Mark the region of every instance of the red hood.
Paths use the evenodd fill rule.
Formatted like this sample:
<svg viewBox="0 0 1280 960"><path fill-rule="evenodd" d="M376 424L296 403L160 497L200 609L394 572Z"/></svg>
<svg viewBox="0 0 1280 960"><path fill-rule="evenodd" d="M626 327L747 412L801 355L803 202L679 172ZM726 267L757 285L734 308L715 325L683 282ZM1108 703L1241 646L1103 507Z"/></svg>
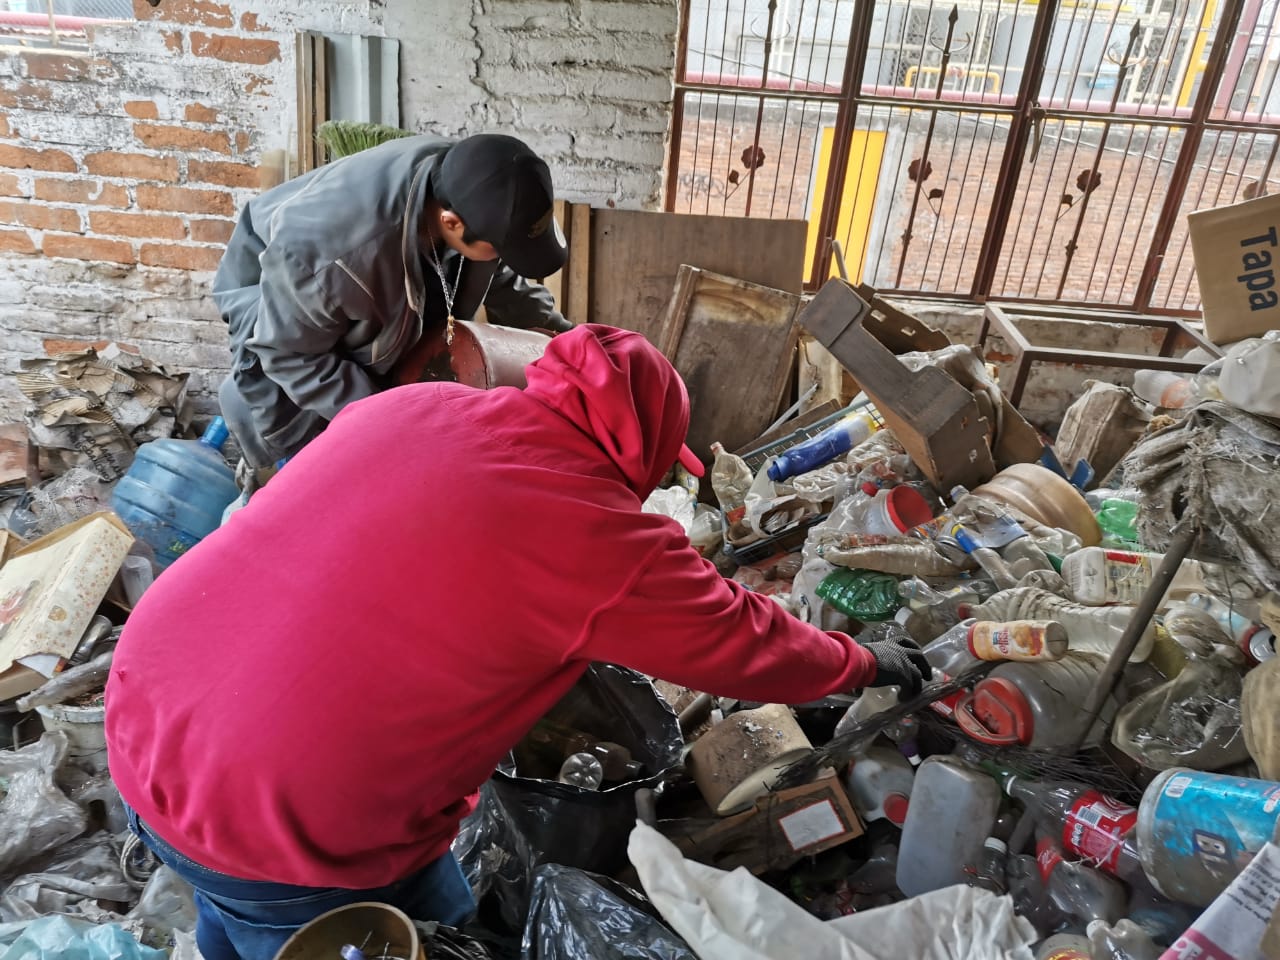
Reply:
<svg viewBox="0 0 1280 960"><path fill-rule="evenodd" d="M679 374L661 352L639 333L597 324L585 324L552 338L543 355L526 368L527 392L549 405L594 440L619 469L629 487L643 500L649 495L680 454L689 421L689 398Z"/></svg>

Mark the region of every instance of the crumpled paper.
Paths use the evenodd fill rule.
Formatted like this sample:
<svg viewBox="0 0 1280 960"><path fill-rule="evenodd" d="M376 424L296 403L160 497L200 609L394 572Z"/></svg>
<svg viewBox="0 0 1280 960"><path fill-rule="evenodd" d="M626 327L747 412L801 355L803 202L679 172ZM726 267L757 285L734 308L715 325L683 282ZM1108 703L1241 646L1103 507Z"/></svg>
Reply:
<svg viewBox="0 0 1280 960"><path fill-rule="evenodd" d="M1039 938L1031 923L1015 914L1011 898L968 886L951 886L903 902L830 921L822 922L742 868L729 873L684 858L672 843L648 825L637 824L630 837L629 855L648 897L673 929L684 938L702 960L903 960L1032 960L1030 945Z"/></svg>
<svg viewBox="0 0 1280 960"><path fill-rule="evenodd" d="M147 441L172 436L185 395L188 373L170 374L161 365L112 343L100 350L92 348L22 361L15 381L30 403L24 417L32 440L52 461L49 466L55 474L76 466L93 470L104 483L119 479L128 469L138 445Z"/></svg>

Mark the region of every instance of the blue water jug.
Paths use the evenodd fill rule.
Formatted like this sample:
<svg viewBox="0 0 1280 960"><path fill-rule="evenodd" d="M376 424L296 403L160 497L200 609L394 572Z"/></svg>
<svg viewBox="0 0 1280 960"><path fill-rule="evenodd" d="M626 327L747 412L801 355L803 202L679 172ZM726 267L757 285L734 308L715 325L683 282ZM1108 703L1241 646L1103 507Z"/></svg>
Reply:
<svg viewBox="0 0 1280 960"><path fill-rule="evenodd" d="M216 417L198 441L167 438L147 442L140 447L128 472L118 481L111 498L111 507L137 537L153 548L157 565L163 569L219 525L224 508L239 495L234 473L220 451L228 436L227 426L221 417Z"/></svg>

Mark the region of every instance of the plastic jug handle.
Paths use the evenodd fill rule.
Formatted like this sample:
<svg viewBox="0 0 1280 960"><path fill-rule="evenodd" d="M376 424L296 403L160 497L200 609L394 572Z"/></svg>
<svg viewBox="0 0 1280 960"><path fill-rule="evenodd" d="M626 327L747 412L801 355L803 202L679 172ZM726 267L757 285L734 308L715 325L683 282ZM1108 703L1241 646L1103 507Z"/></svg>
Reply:
<svg viewBox="0 0 1280 960"><path fill-rule="evenodd" d="M1013 746L1020 745L1020 741L1016 733L1003 734L991 730L978 716L974 709L975 694L969 691L956 703L954 709L954 719L966 735L980 742L998 746Z"/></svg>

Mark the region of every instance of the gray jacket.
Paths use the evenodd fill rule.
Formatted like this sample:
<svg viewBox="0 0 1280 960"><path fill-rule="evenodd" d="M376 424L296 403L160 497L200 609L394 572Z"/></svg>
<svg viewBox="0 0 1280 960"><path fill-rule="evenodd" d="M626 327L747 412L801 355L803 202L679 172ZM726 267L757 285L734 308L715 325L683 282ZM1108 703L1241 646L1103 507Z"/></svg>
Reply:
<svg viewBox="0 0 1280 960"><path fill-rule="evenodd" d="M229 328L233 370L219 393L224 417L251 465L264 468L294 453L316 436L343 407L390 385L388 377L397 361L425 334L438 333L447 321L447 308L441 280L419 245L419 225L430 192L429 174L451 141L431 136L415 136L389 142L316 169L250 200L243 210L214 279L213 296ZM500 262L470 262L450 250L441 262L450 285L457 283L452 313L458 319L471 319L483 302L489 321L509 326L568 329L548 290L520 278Z"/></svg>

